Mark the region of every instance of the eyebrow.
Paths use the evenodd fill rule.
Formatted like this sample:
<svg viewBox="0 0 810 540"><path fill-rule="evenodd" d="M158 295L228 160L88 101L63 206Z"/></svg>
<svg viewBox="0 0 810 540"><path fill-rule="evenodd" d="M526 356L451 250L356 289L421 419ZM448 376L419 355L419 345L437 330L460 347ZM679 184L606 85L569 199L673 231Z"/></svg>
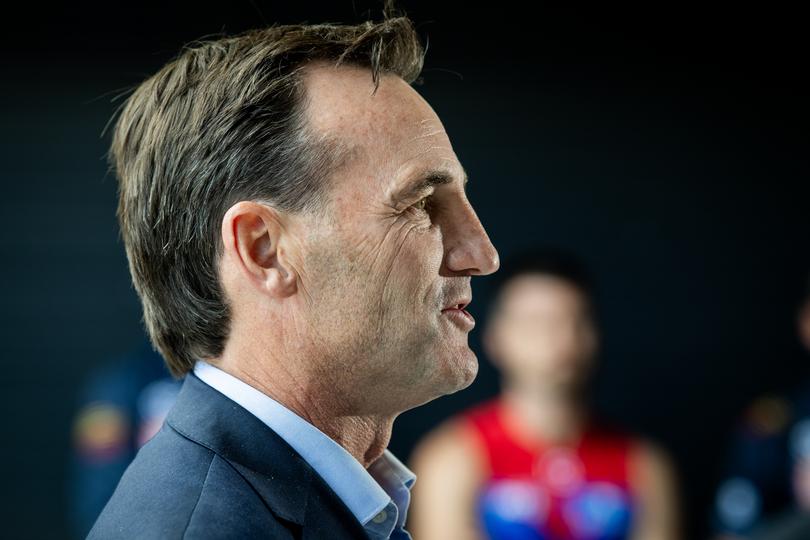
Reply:
<svg viewBox="0 0 810 540"><path fill-rule="evenodd" d="M395 200L399 201L411 199L433 187L452 183L456 177L446 169L430 169L421 173L418 181L406 186L395 195ZM462 181L462 186L466 186L468 180L468 176L462 165L463 178Z"/></svg>

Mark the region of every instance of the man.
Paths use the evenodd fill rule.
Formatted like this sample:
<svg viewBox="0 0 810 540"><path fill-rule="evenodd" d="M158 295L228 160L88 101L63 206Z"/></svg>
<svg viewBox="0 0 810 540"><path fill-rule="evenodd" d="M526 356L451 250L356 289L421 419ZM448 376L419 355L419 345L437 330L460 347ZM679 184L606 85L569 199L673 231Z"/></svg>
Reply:
<svg viewBox="0 0 810 540"><path fill-rule="evenodd" d="M486 326L483 343L489 358L497 365L503 376L502 394L459 413L430 434L414 452L413 466L421 482L415 487L412 529L418 539L567 540L660 540L680 538L676 479L670 460L662 450L599 419L588 407L587 388L598 350L599 330L595 314L593 283L585 266L575 256L558 249L540 249L514 256L500 273L497 297Z"/></svg>
<svg viewBox="0 0 810 540"><path fill-rule="evenodd" d="M387 15L383 22L358 25L277 26L190 47L132 94L116 125L111 155L120 183L119 216L133 280L142 301L148 333L176 377L189 373L162 430L141 449L91 532L90 538L410 538L404 526L414 475L386 449L397 414L469 385L477 373L477 361L466 340L475 322L464 309L471 301L470 277L495 272L499 258L465 194L466 176L437 115L410 85L422 68L423 50L410 20Z"/></svg>

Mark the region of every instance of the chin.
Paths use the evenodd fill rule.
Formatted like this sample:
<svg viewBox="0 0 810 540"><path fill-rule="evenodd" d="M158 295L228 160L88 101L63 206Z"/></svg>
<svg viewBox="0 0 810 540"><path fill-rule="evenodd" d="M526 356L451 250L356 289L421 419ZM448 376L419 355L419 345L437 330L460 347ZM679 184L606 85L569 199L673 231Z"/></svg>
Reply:
<svg viewBox="0 0 810 540"><path fill-rule="evenodd" d="M467 346L451 351L445 349L426 356L427 362L423 369L412 373L409 396L413 401L408 408L419 406L443 396L455 393L466 388L471 385L477 375L479 367L478 360L474 352Z"/></svg>
<svg viewBox="0 0 810 540"><path fill-rule="evenodd" d="M443 372L445 385L445 395L454 393L470 386L477 375L479 367L478 360L474 352L471 349L468 348L445 365L446 372Z"/></svg>
<svg viewBox="0 0 810 540"><path fill-rule="evenodd" d="M408 409L423 405L438 398L458 392L470 386L475 379L478 372L478 362L475 354L470 351L471 361L464 357L463 363L453 365L452 367L448 366L443 370L437 371L430 387L426 384L421 389L427 393L411 394L411 397L421 394L422 398L411 404ZM458 358L453 361L460 361L461 359Z"/></svg>

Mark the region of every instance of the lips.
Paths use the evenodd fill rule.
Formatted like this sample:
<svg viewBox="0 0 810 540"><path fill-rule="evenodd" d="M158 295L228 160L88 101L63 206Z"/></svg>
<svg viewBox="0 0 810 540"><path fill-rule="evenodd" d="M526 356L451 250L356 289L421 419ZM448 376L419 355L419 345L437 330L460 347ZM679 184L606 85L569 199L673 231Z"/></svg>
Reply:
<svg viewBox="0 0 810 540"><path fill-rule="evenodd" d="M443 311L450 309L464 310L470 303L471 299L467 297L461 298L455 300L449 304L445 306L442 310Z"/></svg>
<svg viewBox="0 0 810 540"><path fill-rule="evenodd" d="M472 329L475 324L475 320L469 312L465 309L469 304L471 300L469 297L455 299L450 305L442 309L442 313L446 315L458 326L462 329L468 331Z"/></svg>

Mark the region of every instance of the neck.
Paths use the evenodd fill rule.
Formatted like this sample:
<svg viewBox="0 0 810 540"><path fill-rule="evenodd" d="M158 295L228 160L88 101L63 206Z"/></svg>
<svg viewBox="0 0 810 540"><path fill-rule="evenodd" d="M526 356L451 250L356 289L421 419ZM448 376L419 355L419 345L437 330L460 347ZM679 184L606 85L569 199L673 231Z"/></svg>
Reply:
<svg viewBox="0 0 810 540"><path fill-rule="evenodd" d="M293 361L280 362L264 360L250 364L233 361L233 356L225 355L215 361L216 366L260 391L280 403L317 428L343 447L366 468L383 454L390 440L395 415L358 414L347 398L348 392L336 391L335 381L321 375L300 373L292 368L307 364Z"/></svg>
<svg viewBox="0 0 810 540"><path fill-rule="evenodd" d="M505 380L503 395L505 405L518 424L518 429L532 436L551 442L566 442L575 440L580 436L587 418L587 413L583 404L581 388L577 385L559 384L515 378Z"/></svg>

